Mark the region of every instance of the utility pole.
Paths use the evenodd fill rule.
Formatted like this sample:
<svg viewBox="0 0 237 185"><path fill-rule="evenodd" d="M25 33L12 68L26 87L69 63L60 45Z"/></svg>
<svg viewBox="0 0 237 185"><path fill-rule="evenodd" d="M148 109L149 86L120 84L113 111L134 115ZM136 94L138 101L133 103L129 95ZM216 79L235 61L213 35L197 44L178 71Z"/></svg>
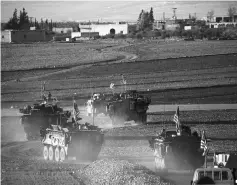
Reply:
<svg viewBox="0 0 237 185"><path fill-rule="evenodd" d="M176 9L178 8L172 8L173 10L173 18L175 21L177 17L176 16Z"/></svg>

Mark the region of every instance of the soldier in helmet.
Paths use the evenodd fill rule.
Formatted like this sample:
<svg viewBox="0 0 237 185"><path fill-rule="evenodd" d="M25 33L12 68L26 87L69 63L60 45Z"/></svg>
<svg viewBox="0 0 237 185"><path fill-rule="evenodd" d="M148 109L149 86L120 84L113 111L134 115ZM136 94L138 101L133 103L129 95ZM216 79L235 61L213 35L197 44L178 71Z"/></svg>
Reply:
<svg viewBox="0 0 237 185"><path fill-rule="evenodd" d="M50 101L52 97L52 95L49 91L48 97L48 101Z"/></svg>

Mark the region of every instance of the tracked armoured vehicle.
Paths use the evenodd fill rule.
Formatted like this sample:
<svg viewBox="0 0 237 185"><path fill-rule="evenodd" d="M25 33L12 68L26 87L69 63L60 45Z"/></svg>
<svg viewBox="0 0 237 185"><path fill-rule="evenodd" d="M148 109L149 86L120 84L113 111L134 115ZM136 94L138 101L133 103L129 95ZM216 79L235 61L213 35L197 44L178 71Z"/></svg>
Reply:
<svg viewBox="0 0 237 185"><path fill-rule="evenodd" d="M106 110L111 119L113 124L122 123L126 121L136 121L134 122L145 124L147 120L147 113L148 107L151 102L151 99L140 94L139 93L139 92L135 90L131 90L120 94L114 94L114 95L108 102L106 108Z"/></svg>
<svg viewBox="0 0 237 185"><path fill-rule="evenodd" d="M40 136L38 130L40 130L40 128L45 128L49 127L50 124L54 124L57 125L58 123L62 124L66 124L71 115L72 114L68 111L63 111L63 108L62 108L58 106L58 102L56 98L52 98L52 100L36 100L36 101L32 106L30 105L25 106L24 108L19 108L19 112L23 114L21 117L20 122L23 125L27 140L36 140L40 138Z"/></svg>
<svg viewBox="0 0 237 185"><path fill-rule="evenodd" d="M88 123L82 124L78 123L78 121L73 122L69 122L65 125L50 125L50 127L45 129L41 128L40 134L42 138L41 141L44 146L43 151L43 155L45 160L49 160L53 161L54 160L58 162L63 161L69 157L69 156L76 157L77 160L88 160L92 161L96 160L101 149L102 145L104 141L104 135L101 131L101 129ZM81 119L76 119L79 120Z"/></svg>
<svg viewBox="0 0 237 185"><path fill-rule="evenodd" d="M190 170L198 168L204 164L204 158L202 155L203 151L200 150L201 137L196 133L191 134L191 129L187 126L181 126L181 130L180 135L176 130L176 128L172 128L165 130L164 128L163 132L156 137L154 137L149 140L150 146L154 151L156 172L164 172L169 169L174 170Z"/></svg>

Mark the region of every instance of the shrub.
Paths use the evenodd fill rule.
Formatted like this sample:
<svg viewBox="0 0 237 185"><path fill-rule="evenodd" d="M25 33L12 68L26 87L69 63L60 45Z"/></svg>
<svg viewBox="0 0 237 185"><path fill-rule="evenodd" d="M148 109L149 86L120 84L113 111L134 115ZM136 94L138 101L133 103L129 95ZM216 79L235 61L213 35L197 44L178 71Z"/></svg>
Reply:
<svg viewBox="0 0 237 185"><path fill-rule="evenodd" d="M137 39L142 39L143 37L142 33L137 33L136 36Z"/></svg>
<svg viewBox="0 0 237 185"><path fill-rule="evenodd" d="M126 35L122 34L116 34L114 38L121 39L125 39L126 37Z"/></svg>
<svg viewBox="0 0 237 185"><path fill-rule="evenodd" d="M224 39L232 40L233 39L237 39L237 29L235 28L228 28L222 32L221 35Z"/></svg>
<svg viewBox="0 0 237 185"><path fill-rule="evenodd" d="M94 35L94 39L100 39L102 37L100 35L96 35L95 37Z"/></svg>
<svg viewBox="0 0 237 185"><path fill-rule="evenodd" d="M129 33L128 35L127 33L127 38L135 38L136 36L136 34L134 33Z"/></svg>
<svg viewBox="0 0 237 185"><path fill-rule="evenodd" d="M113 34L108 34L104 36L107 38L114 38L116 36Z"/></svg>
<svg viewBox="0 0 237 185"><path fill-rule="evenodd" d="M166 38L166 31L162 31L161 34L161 38L164 39Z"/></svg>
<svg viewBox="0 0 237 185"><path fill-rule="evenodd" d="M154 33L154 37L158 37L161 36L161 32L157 30L155 30Z"/></svg>

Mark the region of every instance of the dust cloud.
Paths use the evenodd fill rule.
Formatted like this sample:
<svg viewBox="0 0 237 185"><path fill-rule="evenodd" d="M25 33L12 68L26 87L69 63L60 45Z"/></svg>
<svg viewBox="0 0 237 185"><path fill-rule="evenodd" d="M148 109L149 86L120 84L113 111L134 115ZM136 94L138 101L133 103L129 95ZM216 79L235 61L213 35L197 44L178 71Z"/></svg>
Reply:
<svg viewBox="0 0 237 185"><path fill-rule="evenodd" d="M1 112L1 143L6 142L23 141L27 141L26 138L25 134L24 129L20 122L20 115L17 114L17 110L8 109L2 109Z"/></svg>

